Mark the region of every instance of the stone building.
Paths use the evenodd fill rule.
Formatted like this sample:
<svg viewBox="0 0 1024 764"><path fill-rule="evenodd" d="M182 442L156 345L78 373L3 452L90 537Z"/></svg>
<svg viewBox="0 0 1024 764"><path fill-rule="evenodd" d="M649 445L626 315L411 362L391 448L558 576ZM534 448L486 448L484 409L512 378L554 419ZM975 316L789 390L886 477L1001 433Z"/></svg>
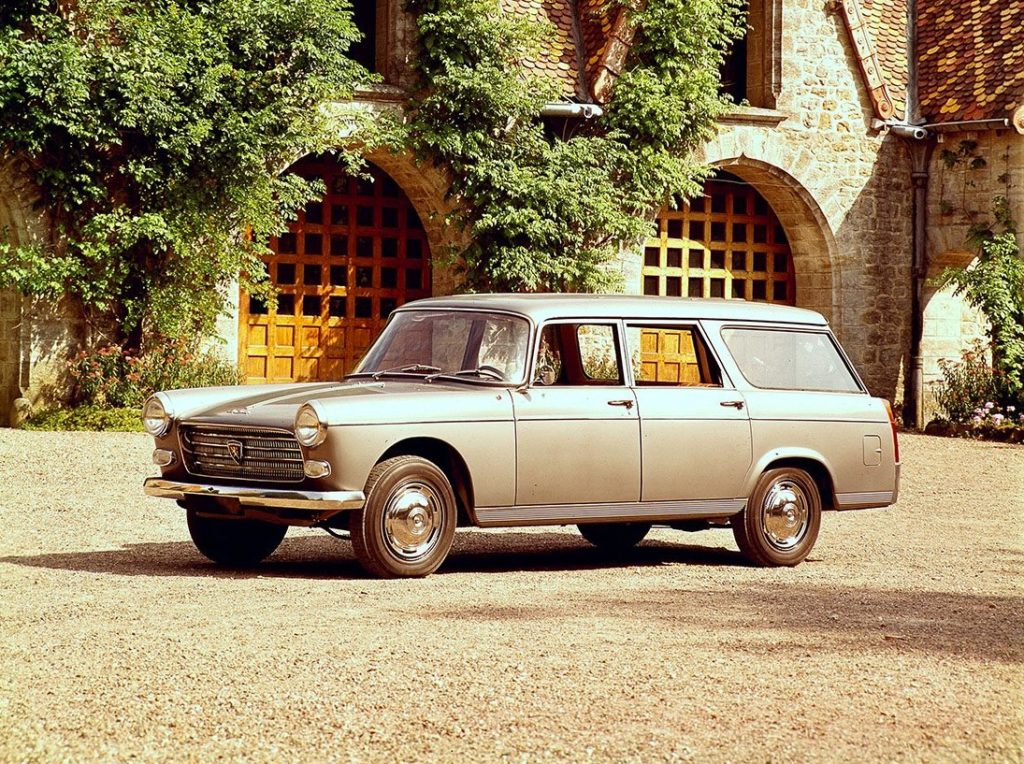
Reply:
<svg viewBox="0 0 1024 764"><path fill-rule="evenodd" d="M915 381L936 379L939 358L953 356L984 329L977 315L931 283L945 265L970 263L966 229L984 215L996 193L1006 195L1018 220L1024 215L1024 0L750 0L747 33L722 69L723 86L741 104L722 117L717 136L702 148L703 158L719 171L701 196L682 209L656 212L648 240L624 243L619 264L629 293L773 300L818 310L829 318L873 393L902 402ZM309 206L274 246L269 275L281 291L275 306L239 295L236 313L223 321L222 334L250 382L332 378L351 368L394 307L407 300L457 289L455 279L431 259L459 234L443 227L447 185L444 174L402 155L372 154L373 183L350 178L325 157L306 157L292 169L325 178L326 198ZM580 116L605 100L632 42L625 14L600 0L499 0L503 11L547 19L555 26L555 44L528 67L559 80L564 98L545 111ZM0 407L20 396L37 398L72 339L30 301L0 294ZM414 77L415 23L399 0L356 4L356 20L366 37L353 54L382 76L383 85L358 96L374 108L397 108ZM10 162L0 172L0 225L14 241L46 234L46 221L33 212L31 191Z"/></svg>

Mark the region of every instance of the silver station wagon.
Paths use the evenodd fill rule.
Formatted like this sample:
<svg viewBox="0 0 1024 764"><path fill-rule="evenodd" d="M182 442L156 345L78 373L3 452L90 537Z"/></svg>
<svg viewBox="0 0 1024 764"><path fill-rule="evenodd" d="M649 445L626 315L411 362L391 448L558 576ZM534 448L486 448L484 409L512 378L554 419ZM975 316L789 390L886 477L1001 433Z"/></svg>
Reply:
<svg viewBox="0 0 1024 764"><path fill-rule="evenodd" d="M339 382L160 391L144 404L143 422L156 441L153 458L163 474L145 481L146 494L175 499L186 511L189 531L198 551L219 564L254 565L277 549L289 525L321 527L338 536L348 532L360 565L377 576L424 576L436 570L446 558L457 526L495 527L576 524L585 540L612 552L640 543L654 523L685 531L730 526L741 552L756 565L792 566L805 559L817 539L822 511L888 506L897 500L899 456L895 424L887 402L870 396L820 314L795 308L738 301L599 295L487 295L431 298L397 309L354 373Z"/></svg>

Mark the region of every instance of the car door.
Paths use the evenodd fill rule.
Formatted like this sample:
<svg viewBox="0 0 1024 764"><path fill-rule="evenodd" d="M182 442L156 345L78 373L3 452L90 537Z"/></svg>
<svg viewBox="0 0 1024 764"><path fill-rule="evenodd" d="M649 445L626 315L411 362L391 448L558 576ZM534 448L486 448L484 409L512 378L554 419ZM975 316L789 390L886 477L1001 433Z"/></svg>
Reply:
<svg viewBox="0 0 1024 764"><path fill-rule="evenodd" d="M635 394L626 383L618 322L552 321L541 328L532 383L514 394L516 429L516 505L571 505L638 501L640 497L640 435Z"/></svg>
<svg viewBox="0 0 1024 764"><path fill-rule="evenodd" d="M725 378L697 324L651 321L631 321L626 324L626 343L629 351L640 418L643 480L641 496L643 501L733 499L742 496L744 480L752 461L750 423L744 398Z"/></svg>

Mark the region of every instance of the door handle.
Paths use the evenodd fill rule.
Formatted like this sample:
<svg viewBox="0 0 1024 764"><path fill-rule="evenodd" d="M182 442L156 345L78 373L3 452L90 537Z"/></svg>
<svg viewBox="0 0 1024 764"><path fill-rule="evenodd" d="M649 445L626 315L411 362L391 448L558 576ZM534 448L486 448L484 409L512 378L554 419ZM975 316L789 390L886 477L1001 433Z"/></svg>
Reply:
<svg viewBox="0 0 1024 764"><path fill-rule="evenodd" d="M624 399L620 400L616 400L608 401L608 406L621 406L627 409L631 409L634 405L634 401L631 399Z"/></svg>
<svg viewBox="0 0 1024 764"><path fill-rule="evenodd" d="M726 407L732 407L741 410L745 405L743 400L735 400L731 401L721 401L719 406Z"/></svg>

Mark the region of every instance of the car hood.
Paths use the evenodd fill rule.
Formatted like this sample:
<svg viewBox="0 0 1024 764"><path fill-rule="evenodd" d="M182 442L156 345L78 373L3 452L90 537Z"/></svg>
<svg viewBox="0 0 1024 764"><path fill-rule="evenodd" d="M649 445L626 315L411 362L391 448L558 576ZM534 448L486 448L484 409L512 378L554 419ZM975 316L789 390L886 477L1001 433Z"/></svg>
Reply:
<svg viewBox="0 0 1024 764"><path fill-rule="evenodd" d="M436 380L432 382L411 379L391 380L360 378L337 383L301 383L288 385L244 386L218 389L212 400L193 399L187 410L174 407L177 419L195 422L292 429L298 409L307 402L316 401L320 412L329 425L398 423L403 422L449 421L512 418L510 391L506 388ZM173 392L167 394L173 405L177 403ZM233 391L234 395L225 395L225 391ZM177 393L202 392L189 390Z"/></svg>

